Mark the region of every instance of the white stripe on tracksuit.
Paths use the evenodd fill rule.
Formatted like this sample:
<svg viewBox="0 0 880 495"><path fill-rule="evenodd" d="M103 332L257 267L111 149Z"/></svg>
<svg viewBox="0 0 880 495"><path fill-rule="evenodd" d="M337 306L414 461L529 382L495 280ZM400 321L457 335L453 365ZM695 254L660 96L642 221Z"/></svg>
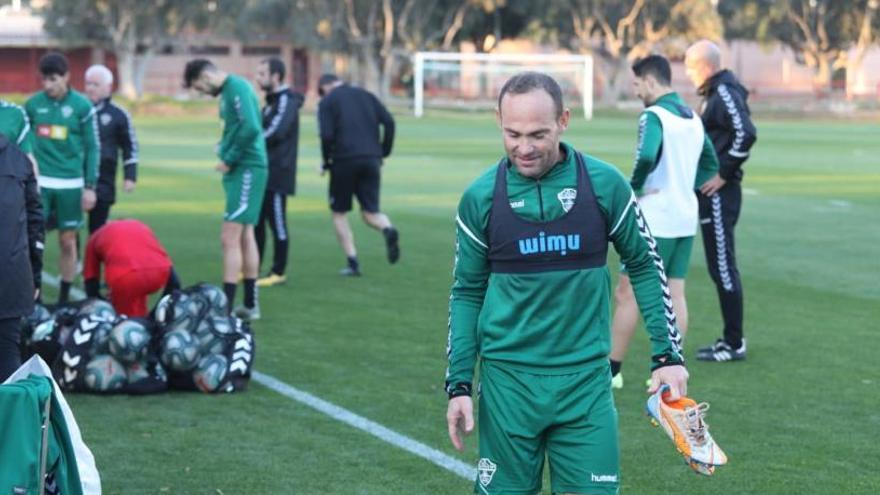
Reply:
<svg viewBox="0 0 880 495"><path fill-rule="evenodd" d="M273 203L273 219L275 223L276 239L279 241L286 241L288 236L284 219L284 212L282 206L283 197L282 193L275 192L272 199Z"/></svg>

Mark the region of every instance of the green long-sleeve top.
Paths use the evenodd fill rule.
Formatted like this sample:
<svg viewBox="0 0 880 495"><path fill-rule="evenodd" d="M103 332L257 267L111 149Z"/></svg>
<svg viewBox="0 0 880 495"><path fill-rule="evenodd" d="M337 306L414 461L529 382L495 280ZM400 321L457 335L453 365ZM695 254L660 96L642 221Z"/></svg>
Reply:
<svg viewBox="0 0 880 495"><path fill-rule="evenodd" d="M223 122L223 131L221 141L218 147L218 155L221 161L231 168L242 166L263 168L267 167L267 157L261 117L259 103L250 83L240 77L229 74L225 80L221 89L219 114Z"/></svg>
<svg viewBox="0 0 880 495"><path fill-rule="evenodd" d="M23 108L11 102L0 99L0 133L7 137L9 141L16 144L24 153L29 154L33 152L29 120Z"/></svg>
<svg viewBox="0 0 880 495"><path fill-rule="evenodd" d="M607 267L534 273L490 273L487 232L497 169L493 166L467 188L458 206L454 276L449 305L447 392L469 390L478 356L539 374L562 374L606 364L610 346L610 274ZM585 154L588 172L599 208L606 221L607 231L599 233L612 243L626 265L650 336L654 367L683 362L680 352L680 339L659 258L651 249L650 236L629 185L615 167ZM557 219L565 213L561 191L577 187L577 166L572 146L562 144L566 157L538 180L521 176L513 166L507 170L508 199L514 212L525 220L543 222Z"/></svg>
<svg viewBox="0 0 880 495"><path fill-rule="evenodd" d="M662 150L663 138L663 128L659 117L651 111L643 111L639 119L639 128L635 163L631 177L630 184L638 196L642 195L645 181L649 174L654 171L659 162ZM718 173L719 163L712 142L706 133L698 165L694 189L698 189L701 185ZM678 94L673 91L658 98L654 104L660 106L676 115L683 116L685 112L690 110Z"/></svg>
<svg viewBox="0 0 880 495"><path fill-rule="evenodd" d="M85 186L94 187L97 178L100 155L100 140L98 136L98 125L93 106L87 98L73 89L69 89L63 97L57 100L49 97L43 90L31 97L25 104L25 110L29 119L34 139L33 146L41 177L57 179L84 179Z"/></svg>

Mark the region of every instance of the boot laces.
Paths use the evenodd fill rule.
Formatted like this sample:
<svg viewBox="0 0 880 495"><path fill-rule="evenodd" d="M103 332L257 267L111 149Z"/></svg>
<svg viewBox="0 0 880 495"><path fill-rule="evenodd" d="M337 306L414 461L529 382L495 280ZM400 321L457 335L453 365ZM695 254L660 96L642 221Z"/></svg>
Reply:
<svg viewBox="0 0 880 495"><path fill-rule="evenodd" d="M705 444L707 439L707 431L708 425L704 419L705 414L709 409L709 403L702 402L692 407L685 408L685 417L689 435L696 445L700 446Z"/></svg>

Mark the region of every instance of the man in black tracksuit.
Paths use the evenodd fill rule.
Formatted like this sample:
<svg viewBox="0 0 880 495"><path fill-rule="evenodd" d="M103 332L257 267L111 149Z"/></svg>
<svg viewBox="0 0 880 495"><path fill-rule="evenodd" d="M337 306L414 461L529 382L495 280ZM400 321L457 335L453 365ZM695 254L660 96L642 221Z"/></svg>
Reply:
<svg viewBox="0 0 880 495"><path fill-rule="evenodd" d="M101 148L100 166L96 191L97 195L96 205L89 213L89 235L107 222L111 206L116 202L116 179L119 156L121 151L124 168L124 176L123 189L127 192L133 192L137 178L138 144L129 113L111 100L113 77L112 72L103 65L93 65L85 72L86 94L94 105L97 116Z"/></svg>
<svg viewBox="0 0 880 495"><path fill-rule="evenodd" d="M749 151L756 140L756 130L751 120L747 102L748 92L730 71L721 69L719 48L713 43L703 40L692 45L687 51L685 61L687 74L704 99L701 117L706 131L714 146L720 162L719 174L705 183L698 194L700 220L705 253L711 277L717 288L724 323L723 336L712 345L699 349L697 359L720 362L741 360L746 358L746 343L743 332L743 290L735 256L734 230L740 214L742 199L741 181L743 177L742 165L749 156Z"/></svg>
<svg viewBox="0 0 880 495"><path fill-rule="evenodd" d="M256 79L259 85L266 93L266 103L262 112L262 122L268 157L269 175L259 220L255 227L255 235L261 264L263 259L266 237L266 222L270 226L274 238L273 261L269 274L265 277L258 279L257 285L263 287L277 285L285 282L289 247L289 239L286 215L286 196L295 194L299 129L299 112L304 100L303 95L290 89L287 85L283 84L286 70L282 61L275 57L264 60L259 66Z"/></svg>
<svg viewBox="0 0 880 495"><path fill-rule="evenodd" d="M345 84L332 74L324 74L319 80L319 94L322 98L318 111L318 116L323 162L321 171L330 171L329 201L338 240L347 258L347 266L339 273L344 276L360 276L360 270L351 229L346 216L352 206L352 195L356 196L361 207L362 218L368 225L382 232L386 242L387 256L390 263L396 263L400 255L398 240L399 235L389 218L379 210L380 180L380 169L384 158L390 155L394 138L395 124L391 115L378 99L368 91ZM383 129L381 141L379 134L380 125Z"/></svg>
<svg viewBox="0 0 880 495"><path fill-rule="evenodd" d="M21 318L33 312L35 300L39 298L42 266L43 246L45 233L41 198L31 162L27 155L0 133L0 214L0 292L0 384L21 365L20 342Z"/></svg>

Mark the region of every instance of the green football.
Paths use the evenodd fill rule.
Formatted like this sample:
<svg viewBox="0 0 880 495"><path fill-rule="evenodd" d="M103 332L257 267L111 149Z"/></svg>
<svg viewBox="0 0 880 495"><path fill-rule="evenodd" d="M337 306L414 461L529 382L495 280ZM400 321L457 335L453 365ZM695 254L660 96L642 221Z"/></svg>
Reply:
<svg viewBox="0 0 880 495"><path fill-rule="evenodd" d="M147 328L140 321L129 319L120 322L111 329L109 341L109 350L111 354L122 362L127 364L136 362L144 358L148 350L151 336Z"/></svg>
<svg viewBox="0 0 880 495"><path fill-rule="evenodd" d="M200 293L208 302L210 306L210 313L215 316L223 316L227 315L229 310L227 297L223 291L218 287L207 284L202 284L199 288Z"/></svg>
<svg viewBox="0 0 880 495"><path fill-rule="evenodd" d="M227 375L228 362L225 356L214 354L203 357L199 362L194 372L193 377L195 384L202 392L208 393L217 392Z"/></svg>
<svg viewBox="0 0 880 495"><path fill-rule="evenodd" d="M162 340L160 352L160 361L169 369L175 371L189 371L197 365L200 355L198 342L189 331L177 329L167 332L164 336Z"/></svg>
<svg viewBox="0 0 880 495"><path fill-rule="evenodd" d="M124 366L110 355L96 355L86 366L84 380L85 385L88 390L96 392L111 392L121 390L127 383L127 375Z"/></svg>
<svg viewBox="0 0 880 495"><path fill-rule="evenodd" d="M128 378L128 383L132 384L144 379L148 378L150 376L147 370L147 363L144 361L137 361L127 365L126 369Z"/></svg>
<svg viewBox="0 0 880 495"><path fill-rule="evenodd" d="M99 299L91 299L84 303L80 308L77 315L87 315L91 316L93 320L98 320L112 322L116 320L117 314L112 305L107 301Z"/></svg>

